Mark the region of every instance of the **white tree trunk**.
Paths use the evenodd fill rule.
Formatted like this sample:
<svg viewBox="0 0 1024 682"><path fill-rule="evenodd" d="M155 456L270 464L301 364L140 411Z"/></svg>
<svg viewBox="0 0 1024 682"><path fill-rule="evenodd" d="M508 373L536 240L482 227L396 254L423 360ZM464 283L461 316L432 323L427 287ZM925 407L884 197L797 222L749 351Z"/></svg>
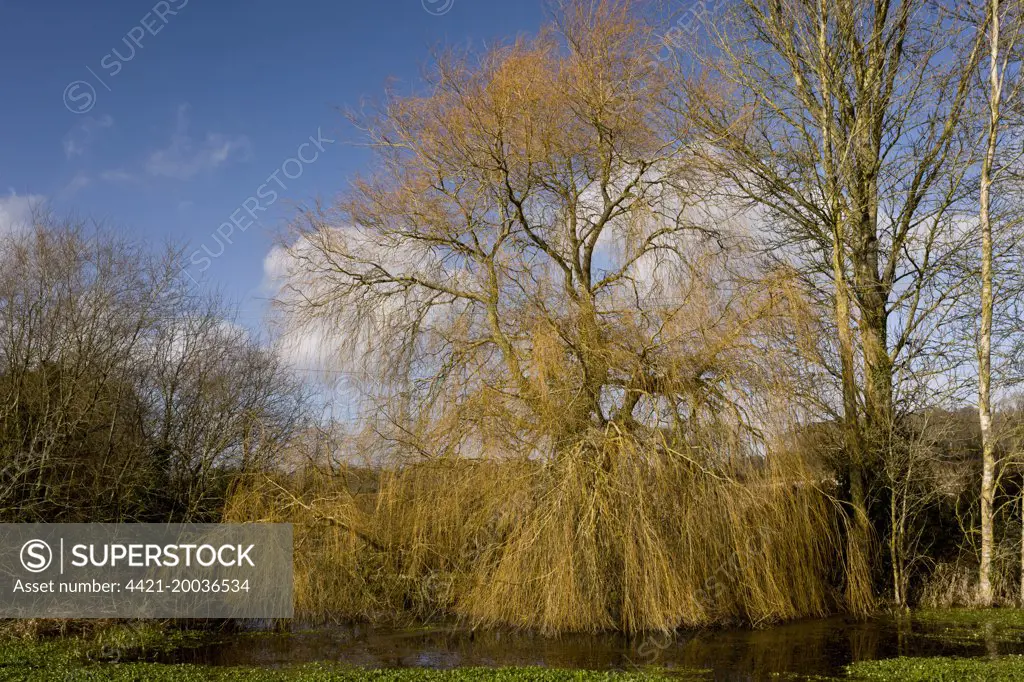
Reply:
<svg viewBox="0 0 1024 682"><path fill-rule="evenodd" d="M994 537L995 452L992 430L991 395L991 345L993 310L993 252L990 201L993 167L998 126L1001 89L999 62L999 0L990 0L990 23L989 116L987 134L987 147L982 162L980 188L980 225L982 237L981 290L981 321L978 352L979 396L979 415L982 443L983 469L981 487L981 517L982 531L979 576L979 599L983 605L990 606L993 601L991 573Z"/></svg>

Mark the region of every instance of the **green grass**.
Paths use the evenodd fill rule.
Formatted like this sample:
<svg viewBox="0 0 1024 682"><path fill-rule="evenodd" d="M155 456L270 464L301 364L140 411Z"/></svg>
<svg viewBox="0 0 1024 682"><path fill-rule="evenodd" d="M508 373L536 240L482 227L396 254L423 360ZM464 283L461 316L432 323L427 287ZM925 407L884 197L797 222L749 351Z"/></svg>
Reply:
<svg viewBox="0 0 1024 682"><path fill-rule="evenodd" d="M850 680L860 680L912 682L997 682L1020 681L1024 680L1024 656L1005 656L993 659L934 658L901 658L855 663L847 668Z"/></svg>
<svg viewBox="0 0 1024 682"><path fill-rule="evenodd" d="M280 669L268 669L243 667L219 668L189 665L165 665L140 663L98 666L91 668L61 668L49 667L31 672L19 671L16 676L0 678L30 682L58 679L71 680L100 680L114 682L132 682L139 680L158 682L186 682L194 680L208 680L216 682L340 682L468 682L491 680L510 682L589 682L650 681L687 678L670 678L649 674L636 674L559 670L536 668L504 668L500 669L464 668L447 671L419 669L365 670L320 664L310 664Z"/></svg>
<svg viewBox="0 0 1024 682"><path fill-rule="evenodd" d="M1011 627L1024 629L1024 609L1008 608L975 609L961 608L952 608L950 609L922 609L912 611L913 617L921 622L941 624L959 624L965 626L975 626L989 624L1005 627Z"/></svg>
<svg viewBox="0 0 1024 682"><path fill-rule="evenodd" d="M912 617L915 622L928 627L930 636L952 643L1003 642L1024 642L1024 609L1003 608L987 609L972 609L958 608L954 609L920 610L912 612Z"/></svg>
<svg viewBox="0 0 1024 682"><path fill-rule="evenodd" d="M330 681L353 682L471 682L487 680L510 682L655 682L665 680L707 680L701 672L659 673L623 673L533 668L463 668L444 671L425 669L366 670L338 664L315 663L271 669L250 667L218 667L183 664L164 664L148 662L123 662L125 651L134 656L139 652L171 649L189 642L176 639L176 634L167 642L158 632L129 630L118 633L103 633L94 637L44 640L0 640L0 680L15 680L29 682L89 680L119 682L151 681L156 682L184 682L203 680L218 682L325 682ZM121 661L103 660L103 655L117 656Z"/></svg>
<svg viewBox="0 0 1024 682"><path fill-rule="evenodd" d="M914 681L984 681L989 682L1024 681L1024 656L1002 656L994 658L965 658L943 657L920 658L908 657L855 663L847 667L848 680ZM928 636L950 643L975 644L982 642L1024 642L1024 610L1008 608L992 609L974 609L958 608L914 610L911 615L914 623L928 627Z"/></svg>

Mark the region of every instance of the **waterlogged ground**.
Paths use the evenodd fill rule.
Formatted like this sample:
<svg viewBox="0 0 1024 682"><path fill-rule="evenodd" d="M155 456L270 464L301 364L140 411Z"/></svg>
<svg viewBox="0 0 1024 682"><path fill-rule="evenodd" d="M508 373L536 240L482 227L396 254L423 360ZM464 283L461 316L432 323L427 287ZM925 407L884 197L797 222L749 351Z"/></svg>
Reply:
<svg viewBox="0 0 1024 682"><path fill-rule="evenodd" d="M922 612L903 617L887 616L861 621L839 618L794 623L760 630L719 630L632 639L612 636L569 636L551 640L519 633L484 633L448 628L393 630L362 627L332 628L286 634L259 632L215 637L139 629L115 630L87 637L37 641L7 640L0 643L0 680L289 680L387 680L396 682L486 680L557 682L563 680L828 680L1024 680L1024 610Z"/></svg>
<svg viewBox="0 0 1024 682"><path fill-rule="evenodd" d="M262 634L237 637L225 643L174 652L176 660L220 666L247 664L278 666L318 660L343 661L371 668L488 666L541 666L549 668L634 671L655 668L671 671L707 671L703 679L748 680L774 679L779 675L798 675L805 678L846 676L849 664L880 659L936 657L986 658L1024 653L1024 612L1013 610L982 611L923 612L910 617L881 617L863 621L839 618L799 622L758 630L740 629L699 631L670 637L658 635L636 639L613 636L565 636L555 639L505 632L472 633L462 630L439 629L391 631L362 627L335 628L289 634ZM887 679L876 676L877 668L871 668L872 679ZM1024 665L1020 666L1019 678L1024 680Z"/></svg>

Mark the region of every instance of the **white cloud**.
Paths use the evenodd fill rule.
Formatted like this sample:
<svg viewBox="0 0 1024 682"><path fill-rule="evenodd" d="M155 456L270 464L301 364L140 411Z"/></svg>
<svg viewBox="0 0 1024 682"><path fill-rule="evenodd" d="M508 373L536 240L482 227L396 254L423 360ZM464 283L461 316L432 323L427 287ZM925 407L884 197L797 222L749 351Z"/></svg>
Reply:
<svg viewBox="0 0 1024 682"><path fill-rule="evenodd" d="M303 323L285 315L278 321L283 323L279 328L280 334L274 344L275 351L288 367L300 371L315 373L325 383L337 388L339 383L356 378L361 373L351 354L339 353L342 343L336 325L324 320L307 320ZM274 299L291 299L296 293L285 288L290 285L296 285L303 275L301 267L291 253L281 246L274 246L264 258L264 276L263 289L265 294Z"/></svg>
<svg viewBox="0 0 1024 682"><path fill-rule="evenodd" d="M316 370L330 364L328 357L331 353L324 350L330 346L329 331L325 326L316 325L311 328L297 329L285 324L284 334L276 345L276 351L288 366L304 370ZM282 246L274 246L264 258L264 292L275 298L281 295L293 272L295 264L291 255Z"/></svg>
<svg viewBox="0 0 1024 682"><path fill-rule="evenodd" d="M92 181L90 177L85 173L79 171L72 179L60 192L58 197L62 199L67 199L71 197L79 191L90 185Z"/></svg>
<svg viewBox="0 0 1024 682"><path fill-rule="evenodd" d="M105 171L100 174L100 178L106 182L117 183L130 183L138 181L138 177L122 169L113 169Z"/></svg>
<svg viewBox="0 0 1024 682"><path fill-rule="evenodd" d="M70 159L74 156L82 154L92 142L100 130L113 127L113 120L110 115L106 114L98 118L89 117L69 131L62 141L66 157Z"/></svg>
<svg viewBox="0 0 1024 682"><path fill-rule="evenodd" d="M266 285L276 292L276 291L288 276L291 269L290 263L291 259L285 249L278 245L274 245L265 257L263 265Z"/></svg>
<svg viewBox="0 0 1024 682"><path fill-rule="evenodd" d="M19 232L26 229L30 226L34 210L45 201L45 197L38 195L18 195L12 191L8 196L0 196L0 235L4 235Z"/></svg>
<svg viewBox="0 0 1024 682"><path fill-rule="evenodd" d="M244 136L231 136L213 132L207 133L203 141L198 143L188 134L189 120L189 105L183 104L178 107L176 128L167 147L153 152L146 161L146 171L152 175L187 180L201 173L210 171L224 164L232 158L249 156L251 146L249 140Z"/></svg>
<svg viewBox="0 0 1024 682"><path fill-rule="evenodd" d="M417 289L375 300L355 294L349 296L337 294L349 279L340 274L325 255L303 236L286 248L275 246L264 259L264 290L269 297L292 304L316 300L316 315L281 315L276 350L289 366L305 371L321 373L321 380L336 386L340 382L351 388L378 375L381 364L392 361L402 340L399 334L384 334L386 330L396 328L409 329L414 318L420 329L426 329L451 313L453 307L433 304L423 317L418 316L430 294ZM330 228L319 236L331 242L330 250L337 253L360 254L394 273L428 273L441 280L472 289L472 278L461 279L465 272L451 267L417 242L375 240L370 231L352 226ZM364 267L369 271L373 267L365 262Z"/></svg>

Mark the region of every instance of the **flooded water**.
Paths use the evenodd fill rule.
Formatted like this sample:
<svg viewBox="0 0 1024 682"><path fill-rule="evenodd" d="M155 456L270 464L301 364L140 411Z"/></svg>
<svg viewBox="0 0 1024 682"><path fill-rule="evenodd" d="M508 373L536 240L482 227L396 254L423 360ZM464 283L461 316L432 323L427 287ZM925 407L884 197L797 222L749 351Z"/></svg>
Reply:
<svg viewBox="0 0 1024 682"><path fill-rule="evenodd" d="M905 656L986 656L1024 652L1024 641L971 640L951 642L939 637L935 627L913 622L908 618L879 617L864 621L837 617L786 624L760 630L730 629L683 632L671 637L656 635L631 639L614 635L570 635L552 639L524 633L482 632L450 628L391 630L357 625L283 634L267 633L234 636L216 644L175 652L173 661L218 665L253 665L270 667L313 661L337 661L359 666L382 668L419 666L441 668L464 666L541 666L567 668L634 670L648 666L709 670L709 679L728 681L767 680L780 674L841 676L844 666L854 661Z"/></svg>

